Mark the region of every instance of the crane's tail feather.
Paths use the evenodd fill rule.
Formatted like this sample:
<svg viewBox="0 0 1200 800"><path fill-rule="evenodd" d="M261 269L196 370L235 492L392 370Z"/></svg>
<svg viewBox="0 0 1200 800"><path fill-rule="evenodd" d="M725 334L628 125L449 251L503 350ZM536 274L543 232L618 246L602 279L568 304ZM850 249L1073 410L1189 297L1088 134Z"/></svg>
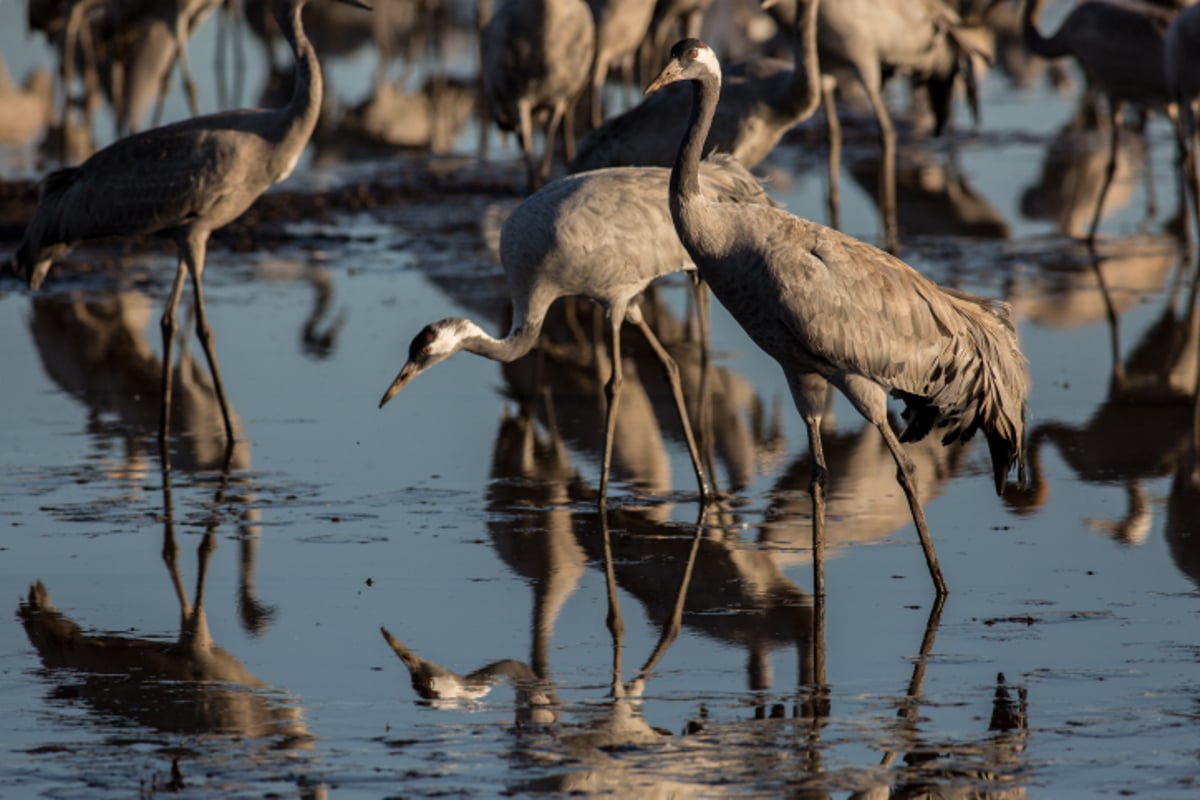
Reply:
<svg viewBox="0 0 1200 800"><path fill-rule="evenodd" d="M943 445L967 441L982 428L988 441L997 493L1003 492L1013 466L1017 465L1019 485L1025 484L1025 421L1029 381L1026 360L1020 349L1010 307L1006 302L987 300L953 290L944 290L959 301L964 335L948 348L934 370L935 376L921 393L893 390L892 394L906 404L903 414L906 426L899 438L903 442L918 441L936 429L941 432Z"/></svg>

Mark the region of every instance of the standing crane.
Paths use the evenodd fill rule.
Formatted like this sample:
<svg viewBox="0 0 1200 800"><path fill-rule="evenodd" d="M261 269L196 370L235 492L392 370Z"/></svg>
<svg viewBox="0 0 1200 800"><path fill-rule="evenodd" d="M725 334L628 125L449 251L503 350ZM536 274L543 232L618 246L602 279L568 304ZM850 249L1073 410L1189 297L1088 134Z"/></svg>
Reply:
<svg viewBox="0 0 1200 800"><path fill-rule="evenodd" d="M935 133L940 133L949 118L954 87L959 74L966 78L969 98L975 103L971 58L985 55L985 49L945 0L840 0L823 4L818 20L818 50L822 72L832 75L846 74L862 87L878 124L881 165L877 196L888 250L899 248L895 178L896 147L894 126L882 93L885 76L893 72L905 73L928 89L935 120ZM841 129L833 99L833 82L825 83L824 101L829 137L830 208L832 224L837 228L838 196L838 164L841 148Z"/></svg>
<svg viewBox="0 0 1200 800"><path fill-rule="evenodd" d="M1025 0L1022 12L1022 33L1027 46L1034 54L1047 59L1057 59L1069 55L1074 57L1085 74L1089 89L1103 94L1107 99L1110 125L1109 154L1104 180L1087 235L1087 243L1093 246L1107 194L1116 170L1121 120L1125 106L1132 104L1148 109L1165 110L1174 123L1178 115L1168 86L1164 64L1165 34L1173 13L1149 4L1128 4L1089 0L1074 7L1051 36L1046 37L1037 29L1037 19L1044 0Z"/></svg>
<svg viewBox="0 0 1200 800"><path fill-rule="evenodd" d="M678 41L666 66L645 91L650 94L673 82L691 81L693 100L690 121L670 177L670 209L676 231L702 278L751 339L782 366L795 404L806 425L812 465L814 563L823 560L826 467L820 432L827 386L832 383L879 430L897 466L897 480L906 497L939 598L947 591L917 491L915 466L900 441L917 441L936 429L944 444L970 439L981 427L988 441L997 492L1002 491L1013 463L1024 473L1023 444L1028 375L1007 305L938 286L898 258L855 238L778 209L713 203L698 180L700 157L722 87L720 64L711 49L697 38ZM904 402L907 426L898 439L886 411L888 393ZM823 576L815 569L815 593L823 594Z"/></svg>
<svg viewBox="0 0 1200 800"><path fill-rule="evenodd" d="M426 326L412 339L407 360L379 403L381 407L417 375L463 349L498 361L510 362L533 350L550 306L560 297L586 296L600 303L607 312L612 342L610 376L605 389L607 403L599 504L605 505L614 433L622 382L620 326L626 318L640 329L666 370L703 500L712 497L686 411L676 365L644 320L639 306L631 303L655 278L693 266L670 221L667 202L669 170L659 167L596 170L555 180L526 199L505 222L501 232L500 255L511 293L514 320L505 339L495 339L470 320L450 317ZM759 182L734 160L726 156L708 160L699 169L699 180L713 196L732 203L772 204Z"/></svg>
<svg viewBox="0 0 1200 800"><path fill-rule="evenodd" d="M625 107L630 106L630 89L633 80L635 55L639 45L645 37L654 11L654 0L588 0L595 22L595 50L591 72L590 121L593 128L598 127L603 119L602 89L607 79L610 67L615 65L621 67L625 93Z"/></svg>
<svg viewBox="0 0 1200 800"><path fill-rule="evenodd" d="M237 110L201 116L130 135L95 153L83 164L49 173L40 186L40 200L12 262L32 290L40 287L55 259L82 242L113 236L136 236L160 231L176 239L179 256L177 272L160 324L163 338L162 406L159 437L165 441L169 425L173 347L178 326L176 315L186 276L192 276L196 331L212 373L228 440L234 442L234 429L213 345L203 299L202 278L210 232L238 218L263 192L292 173L316 125L324 90L318 58L303 30L300 13L307 0L274 0L273 11L295 57L296 88L290 102L282 108ZM364 0L338 0L368 9Z"/></svg>
<svg viewBox="0 0 1200 800"><path fill-rule="evenodd" d="M753 169L792 127L812 115L820 101L816 30L818 0L802 0L797 6L794 21L793 62L771 58L756 58L730 66L724 75L728 88L721 99L703 154L730 153L747 169ZM586 137L570 167L572 172L615 166L671 166L684 129L689 96L682 86L676 91L663 91L616 117L612 117Z"/></svg>
<svg viewBox="0 0 1200 800"><path fill-rule="evenodd" d="M595 44L595 27L591 11L585 0L507 0L479 33L482 86L488 109L502 131L516 130L526 164L530 192L538 188L548 179L558 127L562 126L567 160L575 158L574 109L577 101L588 85ZM544 153L539 167L535 166L532 145L532 128L535 117L544 120Z"/></svg>

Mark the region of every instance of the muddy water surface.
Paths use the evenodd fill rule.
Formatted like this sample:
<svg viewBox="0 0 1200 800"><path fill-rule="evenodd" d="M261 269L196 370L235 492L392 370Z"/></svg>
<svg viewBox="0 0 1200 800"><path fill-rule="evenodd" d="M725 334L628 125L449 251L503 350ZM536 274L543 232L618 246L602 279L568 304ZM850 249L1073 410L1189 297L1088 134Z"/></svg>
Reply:
<svg viewBox="0 0 1200 800"><path fill-rule="evenodd" d="M1176 209L1169 132L1159 121L1148 129L1157 214L1145 223L1144 164L1130 154L1100 246L1107 305L1087 254L1072 241L1098 141L1065 132L1076 101L1040 87L1018 91L998 76L989 81L982 132L959 139L956 172L943 142L907 151L900 221L911 233L905 257L939 281L1013 302L1034 383L1030 409L1031 487L995 498L983 442L952 451L927 442L912 447L950 596L939 608L883 443L839 400L825 443L832 472L826 602L817 615L812 601L806 440L778 370L718 307L713 324L715 449L720 483L737 501L700 522L689 462L659 374L631 336L609 516L595 514L601 411L596 373L567 335L539 367L532 359L507 367L463 354L420 377L381 411L375 407L423 323L462 314L497 332L506 326L505 284L488 244L519 195L520 173L509 144L478 165L469 128L453 157L312 168L291 178L247 226L214 238L205 277L209 310L240 441L227 460L208 372L194 340L177 372L176 431L166 459L155 442L161 345L157 323L174 264L162 245L81 248L33 295L7 277L1 285L0 576L12 613L0 630L0 797L293 796L367 797L611 792L623 796L890 796L1193 797L1199 775L1200 495L1190 398L1196 382L1197 326L1186 314L1187 273L1167 226ZM820 126L812 124L765 163L773 195L795 212L824 221ZM649 304L693 391L699 364L686 336L687 285L675 279ZM846 171L845 229L876 240L869 125L851 151L867 168Z"/></svg>

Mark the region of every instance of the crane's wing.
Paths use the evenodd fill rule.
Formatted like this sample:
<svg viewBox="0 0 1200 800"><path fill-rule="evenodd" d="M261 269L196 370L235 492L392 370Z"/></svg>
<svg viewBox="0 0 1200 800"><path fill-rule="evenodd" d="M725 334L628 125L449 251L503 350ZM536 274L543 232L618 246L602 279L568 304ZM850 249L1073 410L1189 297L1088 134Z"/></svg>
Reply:
<svg viewBox="0 0 1200 800"><path fill-rule="evenodd" d="M954 346L954 335L962 324L951 300L941 289L898 258L845 234L782 212L768 212L773 224L762 240L763 266L767 288L762 299L766 310L805 353L833 368L860 374L890 388L919 394L924 391L931 372Z"/></svg>
<svg viewBox="0 0 1200 800"><path fill-rule="evenodd" d="M43 245L56 241L68 243L111 235L134 235L181 226L204 216L218 204L241 204L238 214L270 184L265 166L242 154L243 165L233 166L246 139L246 131L212 126L199 127L180 124L154 129L122 139L97 153L79 167L52 174L45 183L39 212L54 215L41 241ZM213 219L214 227L229 220Z"/></svg>

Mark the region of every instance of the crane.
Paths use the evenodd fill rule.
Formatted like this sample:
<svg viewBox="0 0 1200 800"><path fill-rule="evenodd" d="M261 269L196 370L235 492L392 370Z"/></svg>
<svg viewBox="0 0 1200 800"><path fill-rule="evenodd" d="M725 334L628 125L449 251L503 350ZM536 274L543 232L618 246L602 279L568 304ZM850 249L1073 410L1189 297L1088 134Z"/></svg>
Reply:
<svg viewBox="0 0 1200 800"><path fill-rule="evenodd" d="M755 58L729 67L724 77L729 86L722 98L703 154L730 153L748 169L753 169L794 125L812 115L820 101L816 37L817 0L805 0L796 6L793 63L773 58ZM686 91L665 91L606 121L584 139L570 166L572 172L615 166L671 166L684 125L689 98Z"/></svg>
<svg viewBox="0 0 1200 800"><path fill-rule="evenodd" d="M1176 109L1168 86L1164 64L1165 36L1173 12L1145 4L1128 4L1089 0L1074 7L1051 36L1046 37L1037 29L1037 19L1044 0L1025 0L1021 16L1024 42L1034 54L1047 59L1073 56L1085 73L1089 89L1103 94L1107 99L1110 125L1109 154L1104 180L1087 235L1087 244L1094 244L1105 200L1116 170L1122 113L1127 105L1134 104L1148 109L1165 110L1178 130Z"/></svg>
<svg viewBox="0 0 1200 800"><path fill-rule="evenodd" d="M595 44L595 27L591 11L585 0L507 0L479 33L482 86L489 112L502 130L516 130L527 168L529 190L534 191L548 179L558 127L563 126L566 156L569 162L574 156L574 106L588 85ZM532 126L535 118L544 118L545 147L540 166L535 166L532 145Z"/></svg>
<svg viewBox="0 0 1200 800"><path fill-rule="evenodd" d="M693 98L690 120L670 177L670 210L675 229L702 278L751 339L783 368L793 400L807 428L812 469L814 563L823 559L825 462L820 431L827 385L836 386L881 434L897 466L897 481L905 494L939 599L947 592L917 491L915 467L900 441L917 441L936 429L944 444L969 439L982 427L989 444L997 493L1002 491L1014 462L1023 474L1023 444L1028 377L1008 306L938 286L896 257L858 239L778 209L713 203L698 180L700 157L721 89L721 65L712 50L699 39L685 39L674 45L669 62L645 90L650 94L673 82L690 81ZM887 418L888 393L904 402L907 426L898 438ZM815 568L814 592L823 594L823 578Z"/></svg>
<svg viewBox="0 0 1200 800"><path fill-rule="evenodd" d="M126 237L161 232L174 238L178 249L178 267L160 324L163 338L162 409L158 436L165 441L169 427L173 347L178 325L176 314L186 278L190 275L193 287L196 331L212 373L228 440L234 441L234 429L206 315L201 282L210 232L236 219L272 185L286 178L293 170L313 132L321 106L323 83L317 56L303 30L300 13L307 0L274 0L273 11L295 57L296 89L289 103L282 108L237 110L201 116L130 135L95 153L81 165L51 172L41 183L39 203L11 262L33 291L40 287L54 260L82 242L113 236ZM338 0L368 9L364 0Z"/></svg>
<svg viewBox="0 0 1200 800"><path fill-rule="evenodd" d="M677 367L645 321L634 300L655 278L692 266L672 226L667 206L669 170L661 167L625 167L581 173L553 181L523 201L503 224L499 253L511 293L514 320L506 338L495 339L470 320L452 317L427 325L412 339L407 360L379 403L381 407L417 375L463 349L502 362L510 362L533 350L549 307L561 296L586 296L606 307L612 341L610 378L605 388L607 404L599 503L605 505L622 376L619 328L626 318L640 329L667 372L703 500L712 497L683 402ZM699 179L709 191L731 203L772 203L759 182L729 156L705 161Z"/></svg>

